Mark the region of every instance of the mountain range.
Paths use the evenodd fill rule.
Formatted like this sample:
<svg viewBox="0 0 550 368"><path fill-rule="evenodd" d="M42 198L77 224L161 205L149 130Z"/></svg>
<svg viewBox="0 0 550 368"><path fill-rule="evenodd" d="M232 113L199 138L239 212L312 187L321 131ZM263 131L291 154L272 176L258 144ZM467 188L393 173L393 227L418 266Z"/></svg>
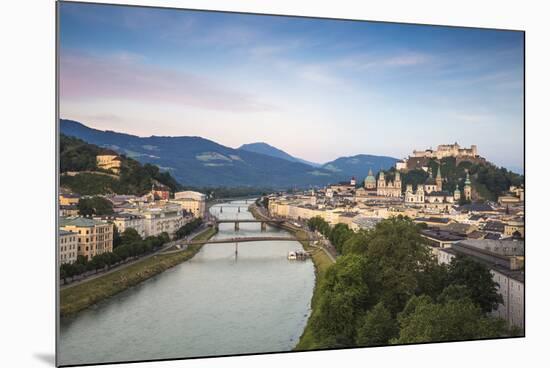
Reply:
<svg viewBox="0 0 550 368"><path fill-rule="evenodd" d="M315 167L319 167L323 165L316 163L308 161L292 156L284 151L270 145L264 142L255 142L257 143L244 144L237 149L253 152L283 159L293 162L297 162L309 165Z"/></svg>
<svg viewBox="0 0 550 368"><path fill-rule="evenodd" d="M294 157L283 151L266 143L258 143L246 144L236 149L225 146L201 137L183 136L159 136L141 137L124 133L94 129L76 121L60 119L60 132L66 135L75 137L104 148L109 148L143 163L151 163L168 172L182 185L200 187L270 187L276 189L285 189L292 187L322 186L331 183L347 180L352 176L362 179L367 174L369 169L375 171L388 169L394 165L397 159L385 156L363 155L339 158L323 165L310 162Z"/></svg>

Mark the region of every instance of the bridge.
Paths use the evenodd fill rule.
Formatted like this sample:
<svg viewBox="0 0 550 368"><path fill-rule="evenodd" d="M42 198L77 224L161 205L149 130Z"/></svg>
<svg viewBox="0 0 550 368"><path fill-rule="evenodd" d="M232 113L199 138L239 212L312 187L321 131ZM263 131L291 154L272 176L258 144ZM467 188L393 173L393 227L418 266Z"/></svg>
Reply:
<svg viewBox="0 0 550 368"><path fill-rule="evenodd" d="M191 245L202 244L211 244L234 243L252 242L265 241L314 241L318 239L312 238L303 238L289 237L274 236L270 237L239 237L220 239L199 240L195 241L191 240L183 244Z"/></svg>
<svg viewBox="0 0 550 368"><path fill-rule="evenodd" d="M261 231L266 231L268 223L273 224L280 225L285 222L283 221L285 220L275 220L265 219L261 220L253 219L217 219L216 217L215 222L215 228L218 229L219 224L222 223L234 223L235 229L236 232L237 230L238 232L240 223L260 223L261 225Z"/></svg>

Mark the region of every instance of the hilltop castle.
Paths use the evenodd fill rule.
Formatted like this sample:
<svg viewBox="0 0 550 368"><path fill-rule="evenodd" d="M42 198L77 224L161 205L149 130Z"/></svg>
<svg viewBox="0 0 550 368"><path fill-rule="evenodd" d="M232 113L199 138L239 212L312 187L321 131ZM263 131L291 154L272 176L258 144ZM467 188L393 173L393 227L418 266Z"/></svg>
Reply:
<svg viewBox="0 0 550 368"><path fill-rule="evenodd" d="M422 169L426 171L430 160L440 160L448 157L452 157L456 158L457 164L464 161L468 161L474 163L481 163L485 161L485 159L479 156L476 145L473 145L469 148L463 148L456 142L453 144L448 144L438 145L436 150L429 149L425 150L414 150L412 154L408 158L401 160L396 163L396 170L407 170Z"/></svg>
<svg viewBox="0 0 550 368"><path fill-rule="evenodd" d="M455 142L454 144L450 144L438 145L436 150L429 149L421 151L414 150L412 157L425 157L437 159L439 160L446 157L457 157L461 156L468 157L474 157L478 156L477 151L477 146L472 144L470 148L461 148L459 144Z"/></svg>

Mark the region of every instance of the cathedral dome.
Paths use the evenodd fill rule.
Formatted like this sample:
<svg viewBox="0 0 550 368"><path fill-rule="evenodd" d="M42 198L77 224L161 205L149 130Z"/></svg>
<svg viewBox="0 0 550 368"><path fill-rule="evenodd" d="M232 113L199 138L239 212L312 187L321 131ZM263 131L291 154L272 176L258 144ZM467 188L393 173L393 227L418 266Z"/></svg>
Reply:
<svg viewBox="0 0 550 368"><path fill-rule="evenodd" d="M376 182L375 176L373 174L371 169L369 169L368 175L364 180L365 183L370 183L375 184Z"/></svg>

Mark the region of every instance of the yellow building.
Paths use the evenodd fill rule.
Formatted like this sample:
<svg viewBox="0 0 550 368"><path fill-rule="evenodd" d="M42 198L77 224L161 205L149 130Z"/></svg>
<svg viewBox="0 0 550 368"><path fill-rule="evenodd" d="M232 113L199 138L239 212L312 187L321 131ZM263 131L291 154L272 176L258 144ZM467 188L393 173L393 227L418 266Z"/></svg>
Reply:
<svg viewBox="0 0 550 368"><path fill-rule="evenodd" d="M96 161L97 167L101 169L108 170L118 175L120 172L121 160L117 153L113 151L105 151L96 156Z"/></svg>
<svg viewBox="0 0 550 368"><path fill-rule="evenodd" d="M521 234L522 239L525 235L525 231L524 222L518 221L510 221L504 224L504 235L507 236L513 236L516 231L520 234Z"/></svg>
<svg viewBox="0 0 550 368"><path fill-rule="evenodd" d="M72 193L62 193L60 194L59 195L59 204L60 206L64 206L77 205L80 199L80 195Z"/></svg>
<svg viewBox="0 0 550 368"><path fill-rule="evenodd" d="M78 246L77 255L81 255L89 259L96 255L108 252L112 252L113 246L113 225L109 223L82 217L69 217L60 219L60 228L63 230L72 232L77 234Z"/></svg>

